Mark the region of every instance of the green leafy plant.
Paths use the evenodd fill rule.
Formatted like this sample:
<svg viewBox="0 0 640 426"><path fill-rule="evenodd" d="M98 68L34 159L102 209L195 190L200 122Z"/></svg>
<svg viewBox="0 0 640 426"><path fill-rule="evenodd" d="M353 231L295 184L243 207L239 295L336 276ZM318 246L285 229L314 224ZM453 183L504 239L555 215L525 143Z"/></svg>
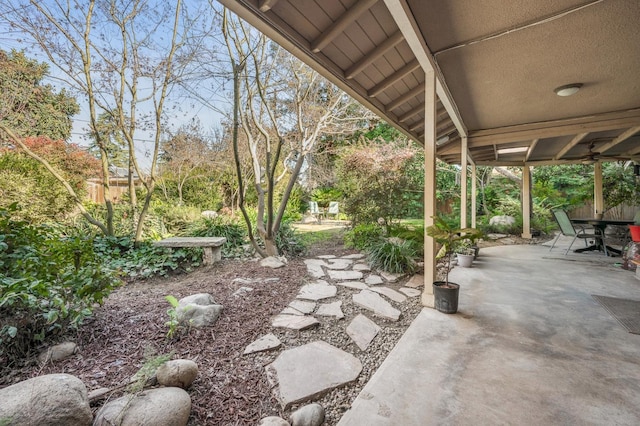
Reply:
<svg viewBox="0 0 640 426"><path fill-rule="evenodd" d="M371 266L390 273L409 273L414 271L416 266L415 264L416 252L410 242L401 240L397 238L388 238L390 239L377 240L380 242L368 247L368 260Z"/></svg>
<svg viewBox="0 0 640 426"><path fill-rule="evenodd" d="M375 223L361 223L345 233L345 247L352 248L359 250L367 250L370 246L378 244L383 239L384 233L384 228Z"/></svg>
<svg viewBox="0 0 640 426"><path fill-rule="evenodd" d="M134 382L129 385L128 390L129 392L134 393L142 391L145 387L155 375L159 367L168 361L172 359L174 355L173 351L167 354L163 354L157 355L155 351L151 348L145 348L144 355L145 362L141 368L136 373L133 377Z"/></svg>
<svg viewBox="0 0 640 426"><path fill-rule="evenodd" d="M225 237L226 241L222 248L222 256L226 258L233 257L240 257L243 253L243 246L247 241L247 231L245 226L234 219L227 216L222 215L215 218L203 218L191 224L185 234L186 236L201 237Z"/></svg>
<svg viewBox="0 0 640 426"><path fill-rule="evenodd" d="M167 337L170 339L174 337L178 329L179 325L177 310L179 303L175 297L171 295L166 295L165 298L171 306L167 311L169 317L169 321L164 324L168 327Z"/></svg>
<svg viewBox="0 0 640 426"><path fill-rule="evenodd" d="M441 247L436 256L437 259L444 258L447 263L445 270L445 285L450 284L448 279L451 256L459 244L464 240L474 241L483 235L481 231L473 228L455 228L439 216L433 216L434 223L426 228L427 235L431 236Z"/></svg>

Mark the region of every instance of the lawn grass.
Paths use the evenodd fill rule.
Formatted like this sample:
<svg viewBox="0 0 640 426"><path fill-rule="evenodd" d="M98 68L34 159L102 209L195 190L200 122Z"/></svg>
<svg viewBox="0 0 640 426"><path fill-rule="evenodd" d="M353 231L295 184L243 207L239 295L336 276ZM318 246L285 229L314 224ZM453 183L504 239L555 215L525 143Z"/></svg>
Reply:
<svg viewBox="0 0 640 426"><path fill-rule="evenodd" d="M403 225L408 226L412 226L417 228L420 227L424 227L424 219L420 218L413 218L411 219L401 219L400 222Z"/></svg>
<svg viewBox="0 0 640 426"><path fill-rule="evenodd" d="M331 229L317 230L307 230L301 229L297 230L301 238L304 245L308 247L317 244L325 242L339 237L345 231L340 228L329 228Z"/></svg>

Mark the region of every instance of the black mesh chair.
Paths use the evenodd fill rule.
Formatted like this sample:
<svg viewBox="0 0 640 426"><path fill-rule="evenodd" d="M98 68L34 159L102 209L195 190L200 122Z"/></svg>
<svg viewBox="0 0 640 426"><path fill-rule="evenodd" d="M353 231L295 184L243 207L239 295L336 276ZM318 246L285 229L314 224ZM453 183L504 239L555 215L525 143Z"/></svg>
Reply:
<svg viewBox="0 0 640 426"><path fill-rule="evenodd" d="M561 234L569 237L573 237L573 238L568 248L565 250L565 256L571 248L576 239L580 238L585 241L585 246L588 246L588 239L598 240L602 243L601 245L604 249L605 255L608 255L606 245L604 240L604 236L597 233L587 233L584 227L580 226L574 226L565 210L561 209L553 209L552 212L556 221L560 228ZM551 246L550 251L553 249L560 236L559 233Z"/></svg>

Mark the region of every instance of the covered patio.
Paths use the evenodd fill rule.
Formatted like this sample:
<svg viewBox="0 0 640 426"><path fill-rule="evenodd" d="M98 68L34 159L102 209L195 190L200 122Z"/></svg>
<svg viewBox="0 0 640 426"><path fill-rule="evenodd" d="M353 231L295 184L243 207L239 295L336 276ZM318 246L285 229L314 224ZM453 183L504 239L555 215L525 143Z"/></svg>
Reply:
<svg viewBox="0 0 640 426"><path fill-rule="evenodd" d="M561 247L551 250L544 245L499 246L481 249L481 255L473 268L454 268L449 279L461 285L460 307L457 315L445 315L425 307L340 421L339 425L390 425L418 426L441 424L464 425L597 425L636 425L640 423L640 376L638 365L640 350L640 335L630 334L591 295L640 300L640 283L631 272L616 266L615 259L599 254L563 254L569 241L561 238Z"/></svg>
<svg viewBox="0 0 640 426"><path fill-rule="evenodd" d="M522 237L531 238L530 167L551 164L586 163L594 165L594 217L603 213L602 162L625 160L640 163L640 83L636 73L640 68L640 3L635 0L561 0L493 2L475 2L459 0L219 0L225 5L411 138L425 146L425 226L430 225L435 214L435 159L461 165L462 183L471 175L472 187L461 186L461 226L475 226L475 174L477 165L522 167ZM425 289L422 299L424 306L434 306L430 286L435 277L435 242L428 236L425 241Z"/></svg>

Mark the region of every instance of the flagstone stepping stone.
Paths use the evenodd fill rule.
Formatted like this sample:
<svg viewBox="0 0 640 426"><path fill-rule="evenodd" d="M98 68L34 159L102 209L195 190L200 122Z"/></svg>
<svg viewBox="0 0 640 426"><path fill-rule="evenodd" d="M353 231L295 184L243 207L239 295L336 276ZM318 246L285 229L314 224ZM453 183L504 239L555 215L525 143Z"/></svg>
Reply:
<svg viewBox="0 0 640 426"><path fill-rule="evenodd" d="M309 284L325 285L329 285L329 284L326 280L318 279L311 283Z"/></svg>
<svg viewBox="0 0 640 426"><path fill-rule="evenodd" d="M361 259L365 257L365 255L361 253L354 253L356 254L351 254L343 256L341 257L344 259Z"/></svg>
<svg viewBox="0 0 640 426"><path fill-rule="evenodd" d="M370 290L383 295L392 300L399 303L402 303L406 301L406 296L390 288L386 287L371 287Z"/></svg>
<svg viewBox="0 0 640 426"><path fill-rule="evenodd" d="M370 310L376 315L396 322L400 316L400 311L394 308L390 303L385 300L378 294L370 290L363 290L359 293L353 295L353 302L360 307Z"/></svg>
<svg viewBox="0 0 640 426"><path fill-rule="evenodd" d="M363 274L359 271L354 271L330 270L328 271L329 277L333 280L344 281L359 280L363 278Z"/></svg>
<svg viewBox="0 0 640 426"><path fill-rule="evenodd" d="M306 314L302 312L290 307L285 307L281 312L281 314L286 315L297 315L302 316Z"/></svg>
<svg viewBox="0 0 640 426"><path fill-rule="evenodd" d="M418 290L414 288L409 288L403 287L398 290L403 293L407 296L411 298L418 296L422 293Z"/></svg>
<svg viewBox="0 0 640 426"><path fill-rule="evenodd" d="M354 289L360 289L360 290L369 288L366 284L360 281L339 281L334 284L341 286Z"/></svg>
<svg viewBox="0 0 640 426"><path fill-rule="evenodd" d="M352 270L367 272L371 271L371 267L367 264L362 263L358 263L353 265Z"/></svg>
<svg viewBox="0 0 640 426"><path fill-rule="evenodd" d="M322 261L321 260L322 264L316 263L309 263L308 264L306 259L305 261L307 267L307 271L310 276L314 278L321 278L325 276L325 273L322 266L326 264ZM309 259L312 260L316 260L314 259Z"/></svg>
<svg viewBox="0 0 640 426"><path fill-rule="evenodd" d="M317 311L316 310L316 315L323 316L332 316L338 319L344 319L344 314L341 309L342 301L336 301L336 302L325 304L320 304Z"/></svg>
<svg viewBox="0 0 640 426"><path fill-rule="evenodd" d="M400 278L404 276L404 274L394 274L383 271L379 274L388 282L393 283L397 282Z"/></svg>
<svg viewBox="0 0 640 426"><path fill-rule="evenodd" d="M349 259L329 259L327 268L334 270L345 270L350 268L353 263L353 261Z"/></svg>
<svg viewBox="0 0 640 426"><path fill-rule="evenodd" d="M384 283L383 279L380 276L372 274L365 278L365 283L369 285L378 285Z"/></svg>
<svg viewBox="0 0 640 426"><path fill-rule="evenodd" d="M305 345L284 351L270 364L265 367L269 381L275 386L274 392L283 409L287 410L294 404L310 400L356 380L362 369L362 364L356 357L323 341L316 341Z"/></svg>
<svg viewBox="0 0 640 426"><path fill-rule="evenodd" d="M377 324L363 314L358 314L346 328L346 332L361 350L366 350L369 345L381 329Z"/></svg>
<svg viewBox="0 0 640 426"><path fill-rule="evenodd" d="M336 258L336 255L330 254L326 255L322 255L316 256L320 259L331 259Z"/></svg>
<svg viewBox="0 0 640 426"><path fill-rule="evenodd" d="M309 314L313 312L315 310L316 304L315 302L305 301L296 299L291 302L290 302L288 306L304 314Z"/></svg>
<svg viewBox="0 0 640 426"><path fill-rule="evenodd" d="M244 350L243 354L248 354L270 350L275 349L281 346L281 341L273 334L270 333L262 337L249 344Z"/></svg>
<svg viewBox="0 0 640 426"><path fill-rule="evenodd" d="M279 314L272 319L271 326L279 328L286 328L296 330L303 330L314 326L319 324L318 320L311 316L305 316L291 315Z"/></svg>
<svg viewBox="0 0 640 426"><path fill-rule="evenodd" d="M327 264L325 260L317 259L305 259L304 262L308 267L310 265L327 266Z"/></svg>
<svg viewBox="0 0 640 426"><path fill-rule="evenodd" d="M414 274L410 279L405 285L406 287L415 288L416 288L420 287L424 285L424 276L420 274Z"/></svg>
<svg viewBox="0 0 640 426"><path fill-rule="evenodd" d="M337 292L337 288L333 285L315 284L308 284L303 286L296 297L299 299L315 300L315 301L336 296Z"/></svg>

